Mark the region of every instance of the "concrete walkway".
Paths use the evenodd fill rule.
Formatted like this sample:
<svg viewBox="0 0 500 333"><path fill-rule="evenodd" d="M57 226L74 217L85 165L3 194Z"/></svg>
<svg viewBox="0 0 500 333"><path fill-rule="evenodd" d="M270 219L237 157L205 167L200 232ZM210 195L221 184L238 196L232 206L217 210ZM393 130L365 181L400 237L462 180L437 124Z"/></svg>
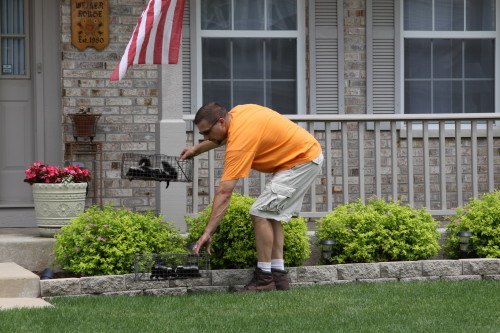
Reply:
<svg viewBox="0 0 500 333"><path fill-rule="evenodd" d="M5 310L19 308L37 308L48 307L52 307L54 306L40 298L0 298L0 310Z"/></svg>

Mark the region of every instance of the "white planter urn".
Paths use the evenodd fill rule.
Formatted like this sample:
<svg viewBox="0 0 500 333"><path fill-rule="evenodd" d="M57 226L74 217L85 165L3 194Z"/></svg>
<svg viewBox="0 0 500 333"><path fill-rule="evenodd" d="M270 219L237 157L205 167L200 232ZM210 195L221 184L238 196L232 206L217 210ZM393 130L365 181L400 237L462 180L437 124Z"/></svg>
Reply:
<svg viewBox="0 0 500 333"><path fill-rule="evenodd" d="M84 211L87 187L87 183L33 183L32 189L38 228L42 237L52 237L59 232L61 227L70 223L71 219L76 218L78 214Z"/></svg>

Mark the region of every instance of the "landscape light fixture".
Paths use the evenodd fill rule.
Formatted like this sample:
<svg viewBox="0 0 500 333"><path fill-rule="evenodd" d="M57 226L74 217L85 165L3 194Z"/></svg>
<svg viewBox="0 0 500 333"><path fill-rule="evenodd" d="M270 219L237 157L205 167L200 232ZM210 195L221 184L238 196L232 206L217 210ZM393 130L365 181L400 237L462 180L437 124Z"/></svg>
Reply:
<svg viewBox="0 0 500 333"><path fill-rule="evenodd" d="M470 232L464 232L462 231L457 233L457 237L458 235L460 239L459 243L460 245L461 258L465 258L467 257L467 253L470 242L469 239L474 235Z"/></svg>
<svg viewBox="0 0 500 333"><path fill-rule="evenodd" d="M54 273L53 269L47 268L42 272L40 279L43 280L53 279L54 277Z"/></svg>
<svg viewBox="0 0 500 333"><path fill-rule="evenodd" d="M332 258L333 246L336 242L332 240L321 240L320 242L322 259L325 264L332 264Z"/></svg>

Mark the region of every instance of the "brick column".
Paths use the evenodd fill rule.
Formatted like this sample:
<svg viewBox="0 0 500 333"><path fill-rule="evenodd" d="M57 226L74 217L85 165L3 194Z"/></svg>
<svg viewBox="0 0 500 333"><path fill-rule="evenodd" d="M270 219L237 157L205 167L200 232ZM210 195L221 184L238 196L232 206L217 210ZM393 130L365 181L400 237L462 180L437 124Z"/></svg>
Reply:
<svg viewBox="0 0 500 333"><path fill-rule="evenodd" d="M366 4L365 0L344 0L344 34L345 60L345 107L346 113L353 114L366 114L366 16Z"/></svg>

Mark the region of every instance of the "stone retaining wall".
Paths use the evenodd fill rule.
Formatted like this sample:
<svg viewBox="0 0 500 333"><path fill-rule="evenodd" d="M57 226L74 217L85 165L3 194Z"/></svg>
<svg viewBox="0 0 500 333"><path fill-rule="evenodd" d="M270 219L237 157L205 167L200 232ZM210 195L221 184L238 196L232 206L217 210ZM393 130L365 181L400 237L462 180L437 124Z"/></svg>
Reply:
<svg viewBox="0 0 500 333"><path fill-rule="evenodd" d="M434 260L399 262L392 262L349 264L314 266L305 266L289 268L289 274L292 288L317 284L370 283L400 281L404 282L419 281L436 281L440 280L455 281L467 281L489 279L500 281L500 259L465 259L461 260ZM44 280L40 280L42 297L97 295L176 295L194 292L227 292L239 289L251 279L253 270L247 269L237 269L233 270L212 270L202 271L202 277L198 278L154 281L135 280L135 274Z"/></svg>

